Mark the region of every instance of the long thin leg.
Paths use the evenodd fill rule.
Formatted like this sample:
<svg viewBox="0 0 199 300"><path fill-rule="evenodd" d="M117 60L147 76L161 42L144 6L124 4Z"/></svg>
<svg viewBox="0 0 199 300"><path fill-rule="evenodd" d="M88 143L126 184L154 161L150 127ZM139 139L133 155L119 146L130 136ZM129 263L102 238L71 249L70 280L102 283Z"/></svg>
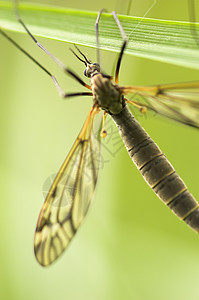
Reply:
<svg viewBox="0 0 199 300"><path fill-rule="evenodd" d="M124 41L118 58L115 74L115 82L118 83L118 79L119 73L121 62L124 52L125 49L128 41L128 39L124 30L117 16L115 11L112 12L112 13L115 20L120 30L121 35ZM142 20L152 8L156 3L156 0L154 0L152 5L150 7L146 12L140 21L136 26L133 31L135 31L136 28Z"/></svg>
<svg viewBox="0 0 199 300"><path fill-rule="evenodd" d="M54 83L58 91L60 96L63 98L74 97L72 96L82 95L89 96L93 94L91 92L69 93L65 93L60 86L57 81L55 77L42 65L33 57L17 43L9 36L3 31L0 28L0 34L1 34L8 40L18 49L23 53L37 65L48 75L50 76ZM69 70L66 70L68 74L72 76L81 84L86 87L90 89L90 86L86 85L80 78L78 78L76 74Z"/></svg>
<svg viewBox="0 0 199 300"><path fill-rule="evenodd" d="M101 9L98 13L98 14L95 25L96 36L96 40L97 54L97 62L101 67L101 62L100 51L99 36L99 25L100 17L102 13L102 12L106 11L105 9Z"/></svg>
<svg viewBox="0 0 199 300"><path fill-rule="evenodd" d="M17 0L13 0L14 10L16 16L18 21L22 26L28 34L33 41L34 41L36 45L40 48L60 67L65 71L66 67L61 61L52 54L41 44L37 41L37 40L31 33L27 27L22 20L20 16L19 11L17 5Z"/></svg>
<svg viewBox="0 0 199 300"><path fill-rule="evenodd" d="M91 87L84 82L81 78L72 71L66 67L64 63L62 62L52 54L41 44L37 41L37 40L31 33L20 17L19 12L17 6L17 1L15 0L13 0L14 8L15 13L17 18L19 22L20 23L31 38L36 44L39 48L40 48L66 73L70 75L77 80L80 84L89 89L91 89ZM68 94L65 94L59 85L55 77L45 68L31 56L14 41L4 33L4 36L7 36L8 41L9 40L19 49L27 56L32 60L50 76L55 84L61 97L66 97L64 96ZM1 32L3 35L2 31Z"/></svg>
<svg viewBox="0 0 199 300"><path fill-rule="evenodd" d="M124 52L125 49L128 41L128 39L124 30L123 29L123 28L117 16L115 11L112 12L112 13L115 20L117 24L120 31L121 35L123 39L123 43L118 59L116 67L115 76L115 81L118 85L118 80L119 72L121 64L122 59Z"/></svg>

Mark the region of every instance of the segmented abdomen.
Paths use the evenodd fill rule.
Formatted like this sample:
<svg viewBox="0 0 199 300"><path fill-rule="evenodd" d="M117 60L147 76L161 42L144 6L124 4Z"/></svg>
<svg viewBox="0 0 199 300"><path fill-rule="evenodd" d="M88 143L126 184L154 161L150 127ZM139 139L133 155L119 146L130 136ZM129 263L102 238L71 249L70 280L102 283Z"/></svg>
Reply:
<svg viewBox="0 0 199 300"><path fill-rule="evenodd" d="M127 106L118 114L112 116L118 128L125 145L130 156L144 178L149 185L157 195L177 216L185 221L191 228L197 232L199 231L199 204L189 192L186 186L173 167L159 148L129 111Z"/></svg>

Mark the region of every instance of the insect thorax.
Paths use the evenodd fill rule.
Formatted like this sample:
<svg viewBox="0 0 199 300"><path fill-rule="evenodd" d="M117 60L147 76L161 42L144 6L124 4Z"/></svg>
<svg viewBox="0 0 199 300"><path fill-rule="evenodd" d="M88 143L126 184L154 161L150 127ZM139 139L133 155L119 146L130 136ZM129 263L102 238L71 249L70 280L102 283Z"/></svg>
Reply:
<svg viewBox="0 0 199 300"><path fill-rule="evenodd" d="M94 101L103 109L112 114L117 114L121 112L123 108L123 96L122 94L117 87L117 85L114 85L111 80L107 77L100 73L97 73L92 76L91 80L91 84L93 95Z"/></svg>

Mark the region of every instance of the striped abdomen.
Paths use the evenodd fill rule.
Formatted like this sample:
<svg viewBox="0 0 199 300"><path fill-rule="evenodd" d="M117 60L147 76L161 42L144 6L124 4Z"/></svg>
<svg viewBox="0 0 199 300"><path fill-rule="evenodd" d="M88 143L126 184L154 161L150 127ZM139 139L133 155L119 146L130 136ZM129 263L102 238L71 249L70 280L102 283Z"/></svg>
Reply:
<svg viewBox="0 0 199 300"><path fill-rule="evenodd" d="M117 115L111 115L117 126L130 156L144 178L149 185L157 195L177 216L185 221L191 228L197 232L199 231L199 204L190 193L184 183L170 163L153 140L149 136L130 112L127 106Z"/></svg>

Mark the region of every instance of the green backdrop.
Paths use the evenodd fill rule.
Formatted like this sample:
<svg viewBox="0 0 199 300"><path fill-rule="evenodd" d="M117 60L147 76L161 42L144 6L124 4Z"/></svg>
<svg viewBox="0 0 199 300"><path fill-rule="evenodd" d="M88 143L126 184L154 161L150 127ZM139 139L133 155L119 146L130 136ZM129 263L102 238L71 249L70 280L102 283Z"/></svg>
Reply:
<svg viewBox="0 0 199 300"><path fill-rule="evenodd" d="M93 205L86 220L64 255L53 265L45 269L39 266L34 257L33 250L33 237L37 219L51 175L56 173L74 141L86 117L88 110L92 103L90 99L83 98L66 100L60 99L54 86L48 76L0 36L0 120L1 124L0 139L1 180L0 239L0 299L22 299L112 300L127 299L146 300L194 300L199 298L199 237L173 214L152 192L132 163L120 141L116 146L108 137L103 143L103 163ZM199 135L198 131L157 116L149 114L146 118L137 113L137 118L167 156L196 198L199 197ZM197 71L129 56L125 56L120 73L120 84L156 84L181 81L198 80L199 76ZM12 33L12 37L55 74L66 91L70 92L83 90L78 83L64 75L31 41L26 35ZM187 0L157 0L156 4L147 17L181 20L188 20ZM123 1L74 1L45 1L54 5L63 5L75 8L97 10L106 7L110 12L114 9L121 13L126 13L128 3ZM52 52L83 77L83 65L70 53L68 44L44 39L39 40ZM142 16L153 1L135 0L130 13ZM104 69L110 72L115 58L114 53L102 52ZM95 59L95 50L81 47L88 57ZM113 131L117 141L116 129L114 124L108 121L108 129Z"/></svg>

